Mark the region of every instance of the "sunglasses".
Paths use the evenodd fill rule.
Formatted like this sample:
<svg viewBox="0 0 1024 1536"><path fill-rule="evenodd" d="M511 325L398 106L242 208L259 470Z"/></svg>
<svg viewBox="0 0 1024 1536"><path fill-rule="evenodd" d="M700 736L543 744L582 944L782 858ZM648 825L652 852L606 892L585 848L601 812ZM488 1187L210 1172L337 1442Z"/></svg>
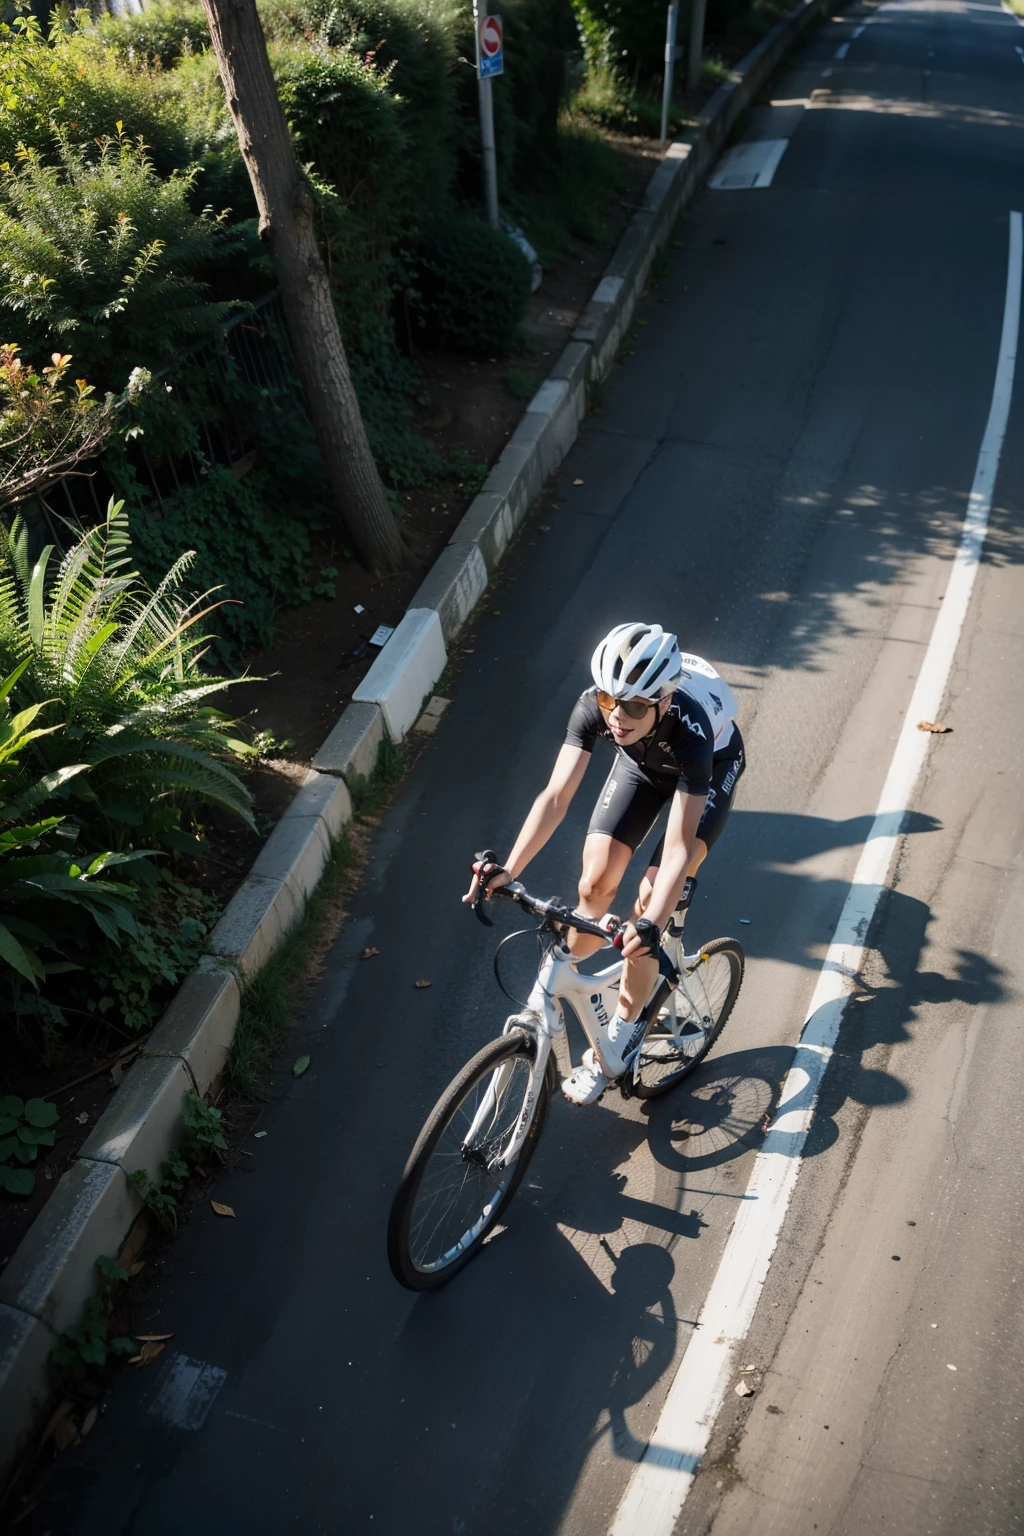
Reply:
<svg viewBox="0 0 1024 1536"><path fill-rule="evenodd" d="M655 707L651 701L640 699L631 699L627 700L619 699L601 690L597 690L597 698L600 708L609 713L618 707L630 718L636 720L642 719L651 708Z"/></svg>

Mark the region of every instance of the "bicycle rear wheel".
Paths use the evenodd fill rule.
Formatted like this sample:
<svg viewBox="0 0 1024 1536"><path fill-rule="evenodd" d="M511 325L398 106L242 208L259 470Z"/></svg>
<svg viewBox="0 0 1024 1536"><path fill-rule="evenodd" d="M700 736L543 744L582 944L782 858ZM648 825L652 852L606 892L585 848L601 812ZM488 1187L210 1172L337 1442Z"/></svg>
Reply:
<svg viewBox="0 0 1024 1536"><path fill-rule="evenodd" d="M734 939L720 938L702 947L698 962L685 974L645 1036L633 1073L633 1092L640 1098L653 1098L669 1090L703 1061L719 1036L731 1012L742 983L744 964L743 948Z"/></svg>
<svg viewBox="0 0 1024 1536"><path fill-rule="evenodd" d="M398 1283L412 1290L433 1290L452 1278L480 1248L517 1188L537 1143L550 1103L550 1084L547 1072L534 1105L528 1103L537 1043L529 1036L517 1030L488 1044L471 1059L445 1091L428 1118L412 1150L391 1209L387 1238L389 1264ZM528 1133L512 1163L495 1175L487 1167L512 1141L523 1114L530 1116ZM472 1146L466 1141L482 1110L484 1118L474 1131Z"/></svg>

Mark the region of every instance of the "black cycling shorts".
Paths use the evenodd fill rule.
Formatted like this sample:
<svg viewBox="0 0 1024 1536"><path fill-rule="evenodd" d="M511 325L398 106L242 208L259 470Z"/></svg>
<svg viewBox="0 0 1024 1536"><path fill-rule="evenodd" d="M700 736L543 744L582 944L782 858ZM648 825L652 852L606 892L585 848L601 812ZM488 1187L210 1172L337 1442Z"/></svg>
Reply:
<svg viewBox="0 0 1024 1536"><path fill-rule="evenodd" d="M629 758L616 752L615 760L591 816L588 832L606 834L636 851L653 828L660 814L677 790L675 780L651 777ZM745 768L744 743L736 725L727 747L713 758L711 785L697 833L710 851L723 830L731 808L734 789ZM661 837L647 867L659 867L664 843Z"/></svg>

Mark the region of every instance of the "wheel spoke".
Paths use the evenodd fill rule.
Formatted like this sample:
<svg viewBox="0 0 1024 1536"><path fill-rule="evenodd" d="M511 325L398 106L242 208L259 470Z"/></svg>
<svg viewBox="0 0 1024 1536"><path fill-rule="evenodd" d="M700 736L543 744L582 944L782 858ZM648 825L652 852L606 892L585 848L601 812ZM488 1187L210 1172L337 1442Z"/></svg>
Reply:
<svg viewBox="0 0 1024 1536"><path fill-rule="evenodd" d="M527 1056L519 1055L483 1072L451 1110L421 1178L409 1217L409 1245L411 1260L419 1271L427 1273L450 1266L486 1230L513 1175L516 1159L495 1178L486 1167L509 1144L518 1124L533 1073ZM478 1159L466 1156L466 1141L489 1092L494 1094L489 1112L473 1136L473 1149L480 1154Z"/></svg>

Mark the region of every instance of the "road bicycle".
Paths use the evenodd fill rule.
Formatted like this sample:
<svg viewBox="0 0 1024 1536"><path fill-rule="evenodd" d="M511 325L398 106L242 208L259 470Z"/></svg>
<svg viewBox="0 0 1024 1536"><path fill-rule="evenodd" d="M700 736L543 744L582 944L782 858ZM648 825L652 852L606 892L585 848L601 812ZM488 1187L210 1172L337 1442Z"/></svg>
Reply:
<svg viewBox="0 0 1024 1536"><path fill-rule="evenodd" d="M479 1050L451 1082L428 1117L412 1149L390 1210L387 1254L394 1277L404 1286L415 1291L434 1290L452 1278L482 1247L511 1201L538 1143L555 1090L573 1068L566 1026L570 1009L590 1038L615 1012L623 963L621 956L591 974L582 973L563 942L562 931L570 927L613 943L623 924L603 926L556 901L538 899L515 880L490 892L541 918L538 926L506 936L495 955L495 975L508 996L499 968L501 951L510 940L535 932L542 952L538 973L525 1005L506 1020L502 1035ZM676 911L666 926L658 953L660 979L642 1015L647 1027L641 1040L626 1059L626 1071L613 1085L624 1097L653 1098L667 1092L702 1062L715 1044L733 1008L742 982L745 955L737 940L721 937L686 955L682 941L684 913ZM476 916L488 926L492 925L477 902Z"/></svg>

